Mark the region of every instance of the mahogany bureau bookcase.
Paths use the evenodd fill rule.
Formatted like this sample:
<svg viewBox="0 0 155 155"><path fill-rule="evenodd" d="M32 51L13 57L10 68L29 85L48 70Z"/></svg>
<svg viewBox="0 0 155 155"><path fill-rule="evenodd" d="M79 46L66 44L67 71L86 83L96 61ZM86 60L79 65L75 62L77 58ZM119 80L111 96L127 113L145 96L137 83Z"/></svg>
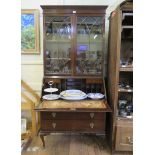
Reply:
<svg viewBox="0 0 155 155"><path fill-rule="evenodd" d="M43 146L45 146L44 136L54 132L67 133L85 133L100 134L107 135L106 120L106 114L112 111L109 105L108 106L106 91L104 77L104 49L105 41L104 43L105 19L105 13L107 6L40 6L43 10L43 46L44 68L44 75L43 79L41 99L39 105L35 108L40 117L40 127L39 134L43 142ZM94 100L88 98L81 100L69 100L59 99L50 101L42 99L42 97L48 93L44 92L44 89L49 87L49 81L53 81L52 87L58 89L58 91L52 94L59 94L63 91L73 89L80 90L86 93L101 93L105 95L104 99Z"/></svg>

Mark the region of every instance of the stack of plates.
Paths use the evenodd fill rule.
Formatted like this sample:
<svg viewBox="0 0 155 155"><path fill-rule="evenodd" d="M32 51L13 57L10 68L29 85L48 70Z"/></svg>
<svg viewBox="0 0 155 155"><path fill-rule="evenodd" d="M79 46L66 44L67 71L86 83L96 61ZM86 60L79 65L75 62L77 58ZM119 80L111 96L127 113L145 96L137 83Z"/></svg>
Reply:
<svg viewBox="0 0 155 155"><path fill-rule="evenodd" d="M42 98L46 100L54 100L59 99L60 95L54 94L47 94L49 95L44 95Z"/></svg>
<svg viewBox="0 0 155 155"><path fill-rule="evenodd" d="M84 92L83 92L80 90L73 89L71 90L66 90L61 92L60 94L61 98L68 100L82 100L88 97L87 96Z"/></svg>
<svg viewBox="0 0 155 155"><path fill-rule="evenodd" d="M100 93L90 93L88 94L87 94L89 98L94 99L95 100L104 98L105 95L104 95Z"/></svg>

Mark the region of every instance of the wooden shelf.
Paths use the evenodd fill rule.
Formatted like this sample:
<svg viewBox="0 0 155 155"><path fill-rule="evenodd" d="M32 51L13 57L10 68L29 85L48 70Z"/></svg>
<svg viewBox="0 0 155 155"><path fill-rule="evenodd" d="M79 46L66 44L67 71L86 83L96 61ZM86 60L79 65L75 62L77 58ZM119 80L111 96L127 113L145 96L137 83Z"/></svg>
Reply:
<svg viewBox="0 0 155 155"><path fill-rule="evenodd" d="M90 41L83 41L85 40L81 41L83 40L78 41L77 39L77 43L89 43L87 44L92 43L103 43L103 41L92 41L94 40Z"/></svg>
<svg viewBox="0 0 155 155"><path fill-rule="evenodd" d="M54 75L52 76L64 75L68 76L71 75L71 71L70 73L56 72L48 71L46 70L47 77L48 76ZM50 67L51 67L51 66L50 65Z"/></svg>
<svg viewBox="0 0 155 155"><path fill-rule="evenodd" d="M123 24L122 29L133 29L133 25L124 25Z"/></svg>
<svg viewBox="0 0 155 155"><path fill-rule="evenodd" d="M83 61L87 61L98 60L96 61L100 60L104 60L105 59L97 58L77 58L78 61L85 60Z"/></svg>
<svg viewBox="0 0 155 155"><path fill-rule="evenodd" d="M133 40L133 37L122 37L124 38L120 38L123 40Z"/></svg>
<svg viewBox="0 0 155 155"><path fill-rule="evenodd" d="M71 43L71 40L54 40L46 39L46 43L47 42L60 43Z"/></svg>
<svg viewBox="0 0 155 155"><path fill-rule="evenodd" d="M133 120L133 115L132 118L125 117L117 116L117 120Z"/></svg>
<svg viewBox="0 0 155 155"><path fill-rule="evenodd" d="M133 72L133 67L120 67L120 69L119 70L123 72Z"/></svg>
<svg viewBox="0 0 155 155"><path fill-rule="evenodd" d="M45 58L48 60L71 60L71 58Z"/></svg>
<svg viewBox="0 0 155 155"><path fill-rule="evenodd" d="M133 89L127 89L119 88L118 91L119 92L132 93L133 91Z"/></svg>
<svg viewBox="0 0 155 155"><path fill-rule="evenodd" d="M72 25L71 24L71 22L61 21L52 21L50 22L46 21L45 24L49 24L53 23L62 24L63 23Z"/></svg>
<svg viewBox="0 0 155 155"><path fill-rule="evenodd" d="M124 19L125 16L133 16L133 12L128 13L130 12L126 13L123 13L123 15L122 19Z"/></svg>
<svg viewBox="0 0 155 155"><path fill-rule="evenodd" d="M46 39L46 42L61 43L71 43L71 40L54 40ZM90 41L83 41L85 40L81 41L83 40L78 41L77 39L77 43L88 43L86 44L93 43L103 43L103 41L92 41L94 40Z"/></svg>

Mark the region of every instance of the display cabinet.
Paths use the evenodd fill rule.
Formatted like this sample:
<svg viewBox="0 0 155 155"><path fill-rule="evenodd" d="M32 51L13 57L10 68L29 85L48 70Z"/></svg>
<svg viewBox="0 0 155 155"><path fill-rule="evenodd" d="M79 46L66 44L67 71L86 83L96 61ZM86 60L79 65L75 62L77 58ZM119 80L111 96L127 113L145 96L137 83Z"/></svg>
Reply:
<svg viewBox="0 0 155 155"><path fill-rule="evenodd" d="M106 123L107 119L106 114L112 111L107 101L107 97L104 78L104 68L103 64L104 58L104 37L105 13L107 6L40 6L43 10L43 28L44 36L43 40L44 58L44 74L42 88L42 93L40 102L36 109L40 115L41 123L39 132L44 146L45 146L44 136L52 132L75 133L88 133L106 135L107 133ZM70 96L70 98L64 97L62 92L65 92L69 90L76 91L80 91L80 94L86 94L83 98L78 98L76 96ZM51 93L59 98L51 100L45 100L45 95L51 94L44 91L51 86L58 91ZM98 93L103 94L101 99L95 99L88 98L87 94L91 94L89 93L98 94Z"/></svg>
<svg viewBox="0 0 155 155"><path fill-rule="evenodd" d="M127 0L118 6L116 10L112 12L110 18L109 39L109 43L108 78L108 98L112 108L113 108L113 115L111 115L111 141L113 153L118 152L123 153L128 150L132 155L133 145L133 137L132 133L133 127L132 128L133 116L133 10L132 1Z"/></svg>
<svg viewBox="0 0 155 155"><path fill-rule="evenodd" d="M85 75L102 76L103 72L103 64L104 57L103 59L104 37L104 33L105 11L108 6L94 6L96 7L88 6L50 6L52 7L46 6L42 6L43 10L44 18L44 73L46 76L57 75L63 75L76 76Z"/></svg>

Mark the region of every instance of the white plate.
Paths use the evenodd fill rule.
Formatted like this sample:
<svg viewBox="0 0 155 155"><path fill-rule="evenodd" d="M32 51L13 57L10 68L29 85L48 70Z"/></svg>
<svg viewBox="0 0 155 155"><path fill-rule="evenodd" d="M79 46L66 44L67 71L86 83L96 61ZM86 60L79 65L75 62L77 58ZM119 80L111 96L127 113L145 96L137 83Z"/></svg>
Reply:
<svg viewBox="0 0 155 155"><path fill-rule="evenodd" d="M60 94L61 96L67 98L65 97L69 98L67 97L72 97L75 98L73 97L77 98L81 97L79 98L86 96L86 94L80 90L73 89L71 90L66 90L61 92Z"/></svg>
<svg viewBox="0 0 155 155"><path fill-rule="evenodd" d="M61 92L60 95L62 99L69 100L82 100L86 98L87 98L87 97L86 93L85 93L80 90L72 89L70 90L66 90Z"/></svg>
<svg viewBox="0 0 155 155"><path fill-rule="evenodd" d="M52 94L47 94L49 95L44 95L42 98L46 100L55 100L60 98L60 95Z"/></svg>
<svg viewBox="0 0 155 155"><path fill-rule="evenodd" d="M72 97L74 96L68 97L59 96L63 99L68 100L75 100L73 101L78 100L82 100L88 97L87 96L86 94L85 96L79 97L74 97L76 96Z"/></svg>
<svg viewBox="0 0 155 155"><path fill-rule="evenodd" d="M106 95L104 95L100 93L91 93L87 94L88 97L92 99L101 99Z"/></svg>
<svg viewBox="0 0 155 155"><path fill-rule="evenodd" d="M56 88L48 88L44 89L44 92L49 92L50 93L58 91L58 89Z"/></svg>

